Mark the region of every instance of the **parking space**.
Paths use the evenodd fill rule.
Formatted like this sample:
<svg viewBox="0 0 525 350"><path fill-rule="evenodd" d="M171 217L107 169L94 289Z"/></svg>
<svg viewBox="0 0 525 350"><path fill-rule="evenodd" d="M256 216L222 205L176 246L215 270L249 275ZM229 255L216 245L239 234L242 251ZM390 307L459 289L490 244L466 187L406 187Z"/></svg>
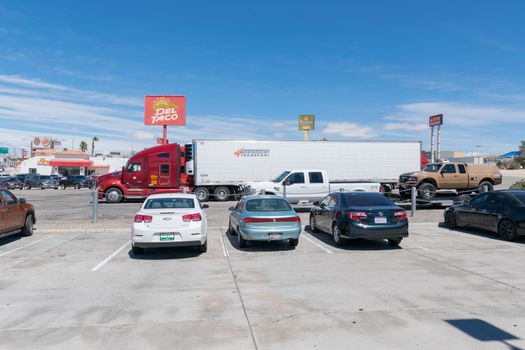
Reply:
<svg viewBox="0 0 525 350"><path fill-rule="evenodd" d="M525 348L525 279L520 269L525 256L525 240L508 243L494 235L463 231L452 231L440 226L442 210L432 210L411 221L410 237L403 241L400 248L392 248L384 241L354 241L342 247L334 246L329 234L309 232L308 213L300 213L304 229L295 251L280 242L250 244L247 248L239 248L236 237L226 233L228 207L233 204L211 202L207 213L209 221L208 253L200 253L192 248L146 250L144 254L136 257L130 250L130 220L141 203L101 206L101 223L89 226L89 191L74 192L72 198L56 197L54 191L34 191L36 200L25 194L40 209L43 204L59 200L70 201L69 209L75 220L65 218L59 231L49 223L55 211L42 209L38 229L32 237L11 236L0 239L0 348L167 348L244 349L303 348L442 349L451 347L461 349L494 349ZM461 328L459 320L471 326ZM111 226L111 233L100 230ZM115 214L116 220L105 219Z"/></svg>

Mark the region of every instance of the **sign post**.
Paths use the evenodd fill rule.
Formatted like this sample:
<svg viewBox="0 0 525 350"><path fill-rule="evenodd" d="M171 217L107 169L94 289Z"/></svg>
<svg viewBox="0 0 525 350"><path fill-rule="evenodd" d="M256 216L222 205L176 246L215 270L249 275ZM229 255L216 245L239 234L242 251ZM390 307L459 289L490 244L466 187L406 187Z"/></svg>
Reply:
<svg viewBox="0 0 525 350"><path fill-rule="evenodd" d="M440 127L443 123L443 114L437 114L439 115L430 116L429 119L429 127L431 127L431 160L432 164L436 159L434 149L434 127L436 126L438 127L437 132L437 143L436 147L437 151L437 159L441 158L440 157Z"/></svg>
<svg viewBox="0 0 525 350"><path fill-rule="evenodd" d="M167 133L167 125L185 126L186 122L186 100L185 96L145 96L144 121L145 125L163 125L163 133L162 144L168 144Z"/></svg>
<svg viewBox="0 0 525 350"><path fill-rule="evenodd" d="M306 141L310 140L309 139L309 131L315 129L315 116L313 115L299 115L298 120L298 129L304 131L303 139Z"/></svg>

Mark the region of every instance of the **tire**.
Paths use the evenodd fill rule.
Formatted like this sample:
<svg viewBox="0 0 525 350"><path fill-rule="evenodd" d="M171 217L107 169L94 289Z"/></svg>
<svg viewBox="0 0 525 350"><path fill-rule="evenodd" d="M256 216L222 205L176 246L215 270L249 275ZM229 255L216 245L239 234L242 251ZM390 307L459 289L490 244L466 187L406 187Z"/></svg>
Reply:
<svg viewBox="0 0 525 350"><path fill-rule="evenodd" d="M288 243L289 243L291 249L295 249L298 244L299 240L300 239L289 239Z"/></svg>
<svg viewBox="0 0 525 350"><path fill-rule="evenodd" d="M205 243L198 246L198 251L201 253L206 253L207 251L207 239Z"/></svg>
<svg viewBox="0 0 525 350"><path fill-rule="evenodd" d="M196 187L198 188L194 189L194 193L200 202L204 202L209 200L209 191L207 188L203 187Z"/></svg>
<svg viewBox="0 0 525 350"><path fill-rule="evenodd" d="M454 229L457 228L457 223L455 215L453 212L447 211L445 215L445 222L450 229Z"/></svg>
<svg viewBox="0 0 525 350"><path fill-rule="evenodd" d="M490 192L494 190L493 184L487 181L484 181L480 183L478 190L479 193L486 192Z"/></svg>
<svg viewBox="0 0 525 350"><path fill-rule="evenodd" d="M467 194L463 194L459 196L454 200L454 204L461 204L459 205L467 204L471 199L470 195Z"/></svg>
<svg viewBox="0 0 525 350"><path fill-rule="evenodd" d="M511 241L516 239L518 235L517 236L516 230L514 225L510 220L504 219L499 223L498 228L498 232L502 238L508 241Z"/></svg>
<svg viewBox="0 0 525 350"><path fill-rule="evenodd" d="M424 183L417 187L418 191L418 195L421 199L426 200L430 200L434 198L436 194L436 188L433 184L429 183Z"/></svg>
<svg viewBox="0 0 525 350"><path fill-rule="evenodd" d="M229 221L228 226L227 234L235 235L236 234L234 229L231 224L231 221Z"/></svg>
<svg viewBox="0 0 525 350"><path fill-rule="evenodd" d="M44 187L44 185L40 185L40 189L42 190L46 189Z"/></svg>
<svg viewBox="0 0 525 350"><path fill-rule="evenodd" d="M67 187L64 183L62 186L63 191L64 189L65 191Z"/></svg>
<svg viewBox="0 0 525 350"><path fill-rule="evenodd" d="M229 199L230 193L229 189L226 187L220 186L215 189L214 192L215 199L218 201L225 201Z"/></svg>
<svg viewBox="0 0 525 350"><path fill-rule="evenodd" d="M244 239L240 233L237 233L238 240L238 244L239 248L246 248L247 246L247 240Z"/></svg>
<svg viewBox="0 0 525 350"><path fill-rule="evenodd" d="M60 188L58 187L53 188L56 190L57 190Z"/></svg>
<svg viewBox="0 0 525 350"><path fill-rule="evenodd" d="M74 187L74 188L78 190L79 188L80 190L80 185L79 184L75 184Z"/></svg>
<svg viewBox="0 0 525 350"><path fill-rule="evenodd" d="M132 247L132 251L134 255L139 255L143 253L144 252L144 248L134 246L133 244Z"/></svg>
<svg viewBox="0 0 525 350"><path fill-rule="evenodd" d="M341 234L341 232L336 222L332 226L332 237L335 244L335 245L340 246L342 246L344 243L344 239L340 236Z"/></svg>
<svg viewBox="0 0 525 350"><path fill-rule="evenodd" d="M26 217L24 226L22 229L22 235L25 236L31 236L33 233L33 227L34 221L33 216L32 214L28 214Z"/></svg>
<svg viewBox="0 0 525 350"><path fill-rule="evenodd" d="M388 239L388 242L390 246L394 247L398 247L400 244L403 238L401 237L398 238Z"/></svg>
<svg viewBox="0 0 525 350"><path fill-rule="evenodd" d="M110 203L118 203L122 202L123 198L123 196L122 191L118 188L114 187L110 187L105 193L105 197L107 202Z"/></svg>
<svg viewBox="0 0 525 350"><path fill-rule="evenodd" d="M315 216L311 214L310 217L309 223L311 232L316 233L320 232L319 231L315 224Z"/></svg>
<svg viewBox="0 0 525 350"><path fill-rule="evenodd" d="M411 193L410 190L399 190L399 194L401 198L406 199L410 198L411 197Z"/></svg>

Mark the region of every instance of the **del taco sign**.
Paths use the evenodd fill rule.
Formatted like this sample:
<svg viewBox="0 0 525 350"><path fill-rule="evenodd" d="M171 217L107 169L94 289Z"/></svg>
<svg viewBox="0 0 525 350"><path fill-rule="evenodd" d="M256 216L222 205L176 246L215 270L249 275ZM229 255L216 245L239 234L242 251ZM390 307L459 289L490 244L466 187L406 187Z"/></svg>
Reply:
<svg viewBox="0 0 525 350"><path fill-rule="evenodd" d="M185 96L145 96L144 121L145 125L175 125L184 126L186 119L186 100Z"/></svg>

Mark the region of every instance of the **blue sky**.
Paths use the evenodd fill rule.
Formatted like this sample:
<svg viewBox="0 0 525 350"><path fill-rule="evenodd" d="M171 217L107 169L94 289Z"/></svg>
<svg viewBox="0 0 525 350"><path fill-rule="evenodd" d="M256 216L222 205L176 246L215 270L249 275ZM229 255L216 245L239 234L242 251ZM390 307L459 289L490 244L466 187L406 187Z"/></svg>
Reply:
<svg viewBox="0 0 525 350"><path fill-rule="evenodd" d="M169 128L170 141L184 142L195 138L232 139L301 139L302 135L297 129L297 114L316 114L316 130L310 134L312 139L372 139L421 140L426 149L430 140L427 116L443 112L442 149L497 153L514 150L525 135L525 27L522 22L525 5L522 1L444 1L437 3L418 1L266 1L257 3L245 1L86 1L0 1L0 146L27 147L32 136L55 136L69 148L96 135L101 139L97 147L102 151L139 149L153 145L162 129L143 125L143 95L187 95L187 127Z"/></svg>

